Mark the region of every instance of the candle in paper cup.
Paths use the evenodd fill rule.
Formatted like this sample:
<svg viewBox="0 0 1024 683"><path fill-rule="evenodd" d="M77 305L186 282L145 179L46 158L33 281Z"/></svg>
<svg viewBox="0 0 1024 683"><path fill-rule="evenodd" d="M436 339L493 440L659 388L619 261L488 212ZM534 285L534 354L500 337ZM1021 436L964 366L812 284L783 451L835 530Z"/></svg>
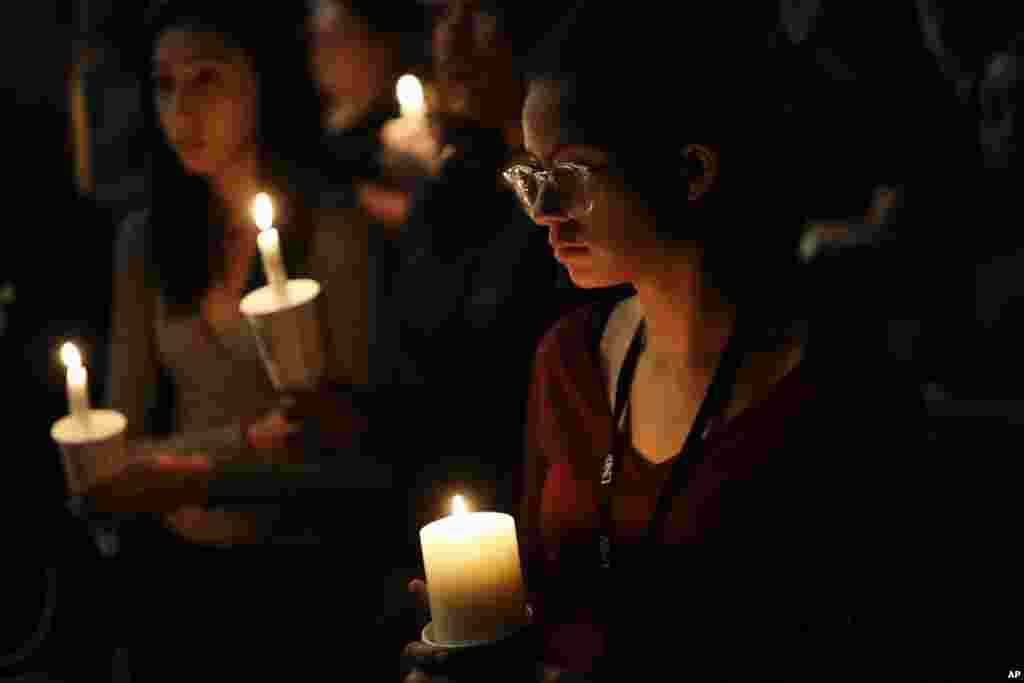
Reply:
<svg viewBox="0 0 1024 683"><path fill-rule="evenodd" d="M88 422L82 422L72 415L64 417L55 422L51 429L51 437L60 445L69 491L73 494L81 493L101 478L112 476L127 459L127 445L125 439L127 420L121 412L110 410L90 410Z"/></svg>
<svg viewBox="0 0 1024 683"><path fill-rule="evenodd" d="M66 390L69 407L69 414L81 422L88 422L91 408L88 390L88 373L83 363L81 354L76 346L69 341L62 345L60 353L62 361L66 368Z"/></svg>
<svg viewBox="0 0 1024 683"><path fill-rule="evenodd" d="M420 536L425 568L433 639L438 643L455 644L494 642L521 628L527 621L524 586L514 520L510 515L494 512L468 512L460 495L453 500L453 514L422 527Z"/></svg>
<svg viewBox="0 0 1024 683"><path fill-rule="evenodd" d="M279 390L313 389L322 379L326 366L326 355L319 322L316 312L316 301L321 289L320 284L312 279L289 279L280 293L267 285L249 293L240 301L240 311L248 321L256 339L258 348L273 385Z"/></svg>
<svg viewBox="0 0 1024 683"><path fill-rule="evenodd" d="M254 219L260 231L257 240L263 264L265 275L269 285L276 291L283 295L288 278L282 259L279 233L277 229L273 227L273 205L269 196L265 193L260 193L255 197L252 210Z"/></svg>

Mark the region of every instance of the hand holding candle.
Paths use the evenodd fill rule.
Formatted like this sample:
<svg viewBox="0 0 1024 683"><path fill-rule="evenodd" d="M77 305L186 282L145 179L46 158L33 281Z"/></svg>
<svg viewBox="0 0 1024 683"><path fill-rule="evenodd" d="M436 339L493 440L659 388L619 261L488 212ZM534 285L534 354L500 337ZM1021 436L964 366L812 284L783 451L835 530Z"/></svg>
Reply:
<svg viewBox="0 0 1024 683"><path fill-rule="evenodd" d="M260 193L255 197L252 210L254 219L260 231L257 238L258 246L261 254L265 275L269 285L280 295L284 295L288 278L282 259L279 233L273 226L273 205L269 196L265 193Z"/></svg>
<svg viewBox="0 0 1024 683"><path fill-rule="evenodd" d="M88 375L78 348L69 342L62 345L60 352L61 359L66 368L66 389L69 407L69 415L57 420L51 428L51 436L61 448L69 490L73 494L82 493L100 478L112 475L126 459L126 444L124 436L127 423L125 416L117 411L92 409L89 398Z"/></svg>
<svg viewBox="0 0 1024 683"><path fill-rule="evenodd" d="M252 207L254 220L260 229L257 240L268 284L249 293L239 302L239 310L248 321L256 337L259 350L274 386L280 390L311 389L319 383L326 366L326 357L315 303L321 288L317 281L306 278L289 279L283 263L279 233L273 226L273 206L268 194L260 193L254 199Z"/></svg>
<svg viewBox="0 0 1024 683"><path fill-rule="evenodd" d="M476 644L496 641L523 627L528 621L525 600L525 594L514 520L510 515L493 512L467 512L461 496L456 496L453 502L453 515L422 527L420 534L426 577L433 641L447 644Z"/></svg>
<svg viewBox="0 0 1024 683"><path fill-rule="evenodd" d="M423 87L418 78L410 74L406 74L399 79L396 86L396 92L401 114L400 118L388 122L381 128L381 138L386 148L395 153L413 158L433 173L440 152L437 142L432 134L426 114L426 105Z"/></svg>

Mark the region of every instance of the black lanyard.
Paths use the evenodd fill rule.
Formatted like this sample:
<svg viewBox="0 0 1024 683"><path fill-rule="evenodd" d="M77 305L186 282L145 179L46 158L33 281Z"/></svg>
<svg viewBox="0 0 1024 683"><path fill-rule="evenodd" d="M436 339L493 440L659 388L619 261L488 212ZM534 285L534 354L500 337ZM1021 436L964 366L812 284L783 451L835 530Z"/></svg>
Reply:
<svg viewBox="0 0 1024 683"><path fill-rule="evenodd" d="M737 341L738 335L734 330L723 353L691 429L659 495L644 540L653 545L660 539L674 498L685 489L692 468L702 461L704 454L703 441L709 420L723 413L731 396L737 371L743 356L742 345ZM639 356L645 344L647 326L642 321L631 342L618 377L613 414L613 436L610 450L603 462L599 486L600 531L599 536L599 564L602 569L612 569L614 556L613 537L614 524L613 511L614 486L627 446L629 430L619 431L619 425L629 402L629 395Z"/></svg>

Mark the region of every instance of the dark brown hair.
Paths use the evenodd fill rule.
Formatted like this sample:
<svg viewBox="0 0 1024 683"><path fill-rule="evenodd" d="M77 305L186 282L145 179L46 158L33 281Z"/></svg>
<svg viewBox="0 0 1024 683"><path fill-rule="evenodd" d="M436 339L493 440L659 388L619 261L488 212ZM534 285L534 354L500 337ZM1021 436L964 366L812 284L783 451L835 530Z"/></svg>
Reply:
<svg viewBox="0 0 1024 683"><path fill-rule="evenodd" d="M563 123L577 129L587 143L606 151L627 187L638 194L655 211L658 232L667 240L685 240L701 246L705 271L711 283L736 304L781 323L791 319L799 237L803 221L794 175L801 159L783 99L772 89L775 25L744 14L743 23L716 10L689 8L683 14L662 16L657 9L626 15L614 8L583 1L530 57L529 79L557 82L563 90ZM716 150L720 158L720 176L714 188L697 203L685 199L687 179L692 167L681 154L688 144L703 144Z"/></svg>

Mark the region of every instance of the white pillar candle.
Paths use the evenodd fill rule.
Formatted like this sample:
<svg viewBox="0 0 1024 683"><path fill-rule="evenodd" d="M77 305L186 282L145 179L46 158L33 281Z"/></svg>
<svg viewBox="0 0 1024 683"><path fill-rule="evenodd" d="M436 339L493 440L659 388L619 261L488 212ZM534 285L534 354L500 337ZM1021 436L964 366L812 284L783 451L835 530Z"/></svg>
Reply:
<svg viewBox="0 0 1024 683"><path fill-rule="evenodd" d="M91 408L88 390L88 373L83 364L81 355L76 346L70 342L66 342L61 349L61 357L66 369L66 389L69 407L69 414L78 420L84 422L88 421Z"/></svg>
<svg viewBox="0 0 1024 683"><path fill-rule="evenodd" d="M517 541L515 521L510 515L493 512L466 512L459 495L453 500L454 514L424 526L420 532L434 640L444 643L464 643L496 640L523 626L526 621L525 593Z"/></svg>
<svg viewBox="0 0 1024 683"><path fill-rule="evenodd" d="M254 219L260 231L257 237L257 241L263 264L265 275L269 285L283 296L286 291L286 285L288 278L282 259L279 233L273 226L273 206L269 196L264 193L259 193L253 203L253 213Z"/></svg>

